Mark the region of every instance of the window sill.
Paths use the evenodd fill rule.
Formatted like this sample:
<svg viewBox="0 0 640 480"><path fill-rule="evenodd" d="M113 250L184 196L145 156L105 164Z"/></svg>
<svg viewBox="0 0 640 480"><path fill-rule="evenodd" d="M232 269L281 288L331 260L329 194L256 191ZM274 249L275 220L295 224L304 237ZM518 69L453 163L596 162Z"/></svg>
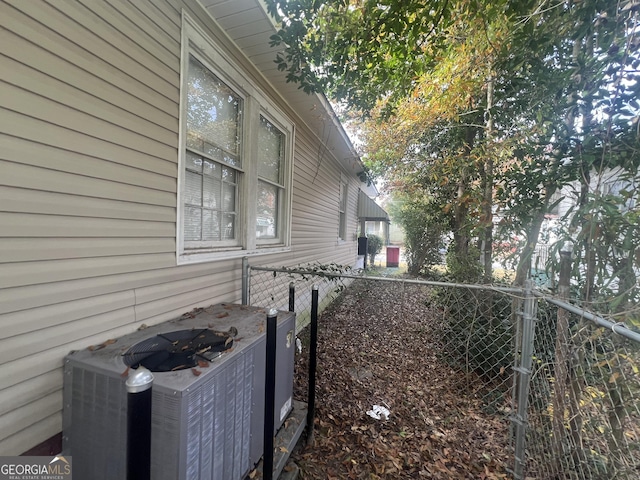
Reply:
<svg viewBox="0 0 640 480"><path fill-rule="evenodd" d="M251 250L244 250L240 249L234 250L199 252L182 252L177 257L177 265L194 264L217 261L235 259L246 257L250 257L290 252L291 246L274 246L272 247L264 247Z"/></svg>

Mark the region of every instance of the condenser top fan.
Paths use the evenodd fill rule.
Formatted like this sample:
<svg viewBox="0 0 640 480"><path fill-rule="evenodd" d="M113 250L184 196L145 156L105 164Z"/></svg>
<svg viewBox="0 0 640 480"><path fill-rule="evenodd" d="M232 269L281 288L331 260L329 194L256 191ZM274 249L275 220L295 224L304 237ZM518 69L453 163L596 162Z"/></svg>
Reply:
<svg viewBox="0 0 640 480"><path fill-rule="evenodd" d="M209 329L200 329L182 330L158 334L134 345L123 354L124 363L133 368L137 368L141 365L153 372L164 372L180 370L195 367L199 358L204 360L211 361L233 346L233 337L238 331L233 328L228 332L220 332Z"/></svg>

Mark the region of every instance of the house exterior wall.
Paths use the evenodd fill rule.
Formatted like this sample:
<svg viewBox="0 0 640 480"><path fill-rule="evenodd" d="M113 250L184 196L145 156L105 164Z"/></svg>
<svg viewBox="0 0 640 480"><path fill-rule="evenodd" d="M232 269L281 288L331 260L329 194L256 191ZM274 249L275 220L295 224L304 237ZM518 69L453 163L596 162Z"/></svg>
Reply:
<svg viewBox="0 0 640 480"><path fill-rule="evenodd" d="M239 302L241 297L241 258L176 265L176 225L180 97L181 18L183 9L199 22L203 29L247 74L293 121L296 127L292 191L291 249L282 253L251 257L251 264L292 265L312 261L354 264L356 257L356 210L359 181L354 177L349 179L347 241L338 242L338 200L342 169L329 150L319 159L321 138L295 114L207 16L200 4L192 0L172 0L148 2L94 1L89 0L44 2L0 1L0 208L0 455L20 454L61 431L63 357L70 351L83 348L177 316L193 308L217 302Z"/></svg>

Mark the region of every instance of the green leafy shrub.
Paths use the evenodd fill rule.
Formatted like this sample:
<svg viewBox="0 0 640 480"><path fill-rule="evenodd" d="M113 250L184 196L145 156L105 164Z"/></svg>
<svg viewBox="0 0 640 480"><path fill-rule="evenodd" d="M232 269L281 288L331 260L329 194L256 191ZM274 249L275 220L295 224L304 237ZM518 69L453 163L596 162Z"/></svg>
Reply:
<svg viewBox="0 0 640 480"><path fill-rule="evenodd" d="M370 260L369 264L373 266L375 262L375 257L381 252L383 245L383 240L380 236L373 234L369 234L367 237L367 251Z"/></svg>
<svg viewBox="0 0 640 480"><path fill-rule="evenodd" d="M408 272L413 275L423 275L429 273L430 267L442 263L441 249L445 246L443 241L445 228L445 223L440 214L430 205L428 200L422 197L414 198L399 196L397 202L391 206L391 214L394 221L401 225L404 231L404 248L408 265Z"/></svg>

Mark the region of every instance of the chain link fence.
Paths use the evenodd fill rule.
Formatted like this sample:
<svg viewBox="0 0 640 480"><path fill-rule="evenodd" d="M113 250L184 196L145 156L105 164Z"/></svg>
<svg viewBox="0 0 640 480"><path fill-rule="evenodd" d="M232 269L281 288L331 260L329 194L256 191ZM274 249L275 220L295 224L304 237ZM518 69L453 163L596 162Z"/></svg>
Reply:
<svg viewBox="0 0 640 480"><path fill-rule="evenodd" d="M528 454L527 476L537 479L613 479L628 480L640 478L640 344L631 332L623 326L575 309L547 297L541 297L538 303L538 318L534 345L529 403Z"/></svg>
<svg viewBox="0 0 640 480"><path fill-rule="evenodd" d="M246 266L244 300L252 305L288 309L290 300L294 300L299 330L307 324L310 317L312 285L318 287L321 311L354 282L401 282L403 294L395 296L388 308L402 313L408 295L416 296L416 289L404 295L404 285L420 285L421 319L438 342L438 359L469 379L467 394L480 398L484 413L504 419L506 443L511 449L512 462L509 468L514 478L531 480L588 479L640 479L640 335L627 328L530 289L456 284L379 276L364 276L362 271L354 271L337 266L309 266L292 269Z"/></svg>

